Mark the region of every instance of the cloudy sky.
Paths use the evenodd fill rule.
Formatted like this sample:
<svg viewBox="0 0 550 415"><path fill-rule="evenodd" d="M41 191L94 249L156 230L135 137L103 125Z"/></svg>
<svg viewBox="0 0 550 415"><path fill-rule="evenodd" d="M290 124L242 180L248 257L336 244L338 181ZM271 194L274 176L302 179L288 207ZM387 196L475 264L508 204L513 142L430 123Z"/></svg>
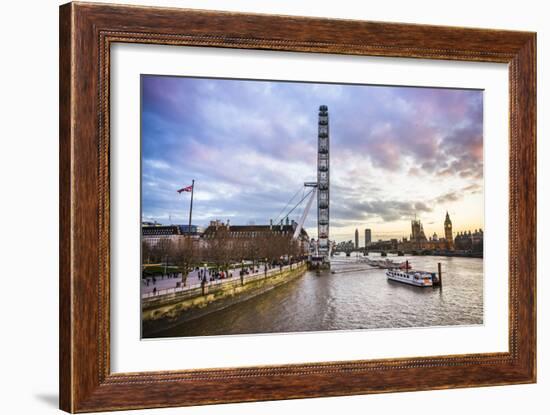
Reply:
<svg viewBox="0 0 550 415"><path fill-rule="evenodd" d="M454 232L483 227L483 91L385 86L347 85L148 76L142 77L142 219L165 223L188 223L189 193L178 194L176 190L196 180L193 214L193 224L206 225L213 219L230 220L232 224L265 224L277 216L294 195L296 203L303 194L303 182L316 180L318 105L328 105L329 111L331 158L331 239L339 241L352 239L355 229L359 227L362 245L365 228L371 228L375 239L401 238L410 234L410 221L415 215L422 220L426 233L442 236L445 212L449 210ZM305 225L311 237L316 237L316 213L313 208ZM299 206L289 218L297 220L303 210Z"/></svg>

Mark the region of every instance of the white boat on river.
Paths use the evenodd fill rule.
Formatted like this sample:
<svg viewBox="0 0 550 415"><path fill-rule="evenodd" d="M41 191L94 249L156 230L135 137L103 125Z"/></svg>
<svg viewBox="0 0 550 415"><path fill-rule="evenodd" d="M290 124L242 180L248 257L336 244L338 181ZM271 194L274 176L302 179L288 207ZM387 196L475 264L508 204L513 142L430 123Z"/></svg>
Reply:
<svg viewBox="0 0 550 415"><path fill-rule="evenodd" d="M399 269L386 269L386 275L389 280L396 281L415 286L424 287L429 287L437 284L438 280L436 274L424 271L406 271Z"/></svg>

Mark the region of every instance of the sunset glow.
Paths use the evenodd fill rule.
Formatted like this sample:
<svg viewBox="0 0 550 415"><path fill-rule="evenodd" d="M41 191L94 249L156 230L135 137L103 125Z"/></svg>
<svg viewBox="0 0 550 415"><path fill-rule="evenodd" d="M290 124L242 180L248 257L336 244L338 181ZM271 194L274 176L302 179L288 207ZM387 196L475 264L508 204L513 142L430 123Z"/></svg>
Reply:
<svg viewBox="0 0 550 415"><path fill-rule="evenodd" d="M317 145L317 110L320 105L328 105L330 119L331 183L331 240L352 240L357 227L362 238L364 228L372 229L372 240L409 237L411 221L415 216L422 221L427 236L443 236L443 223L447 210L452 220L454 233L483 227L483 91L455 89L211 79L144 75L142 81L142 220L164 223L187 223L188 195L175 192L195 179L193 224L204 226L214 219L230 220L232 224L266 224L276 217L294 195L300 196L304 181L316 181ZM305 225L310 236L317 238L316 215L312 210ZM297 220L303 210L301 205L289 218Z"/></svg>

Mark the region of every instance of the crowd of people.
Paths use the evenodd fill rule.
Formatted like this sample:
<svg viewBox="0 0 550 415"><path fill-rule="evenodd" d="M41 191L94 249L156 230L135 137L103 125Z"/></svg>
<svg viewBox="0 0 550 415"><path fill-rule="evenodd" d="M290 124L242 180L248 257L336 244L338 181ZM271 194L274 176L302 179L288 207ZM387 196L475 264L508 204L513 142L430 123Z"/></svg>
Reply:
<svg viewBox="0 0 550 415"><path fill-rule="evenodd" d="M242 282L246 276L258 274L262 272L267 275L268 271L278 268L282 270L283 266L299 261L297 257L294 261L288 262L279 261L279 262L256 264L242 264L233 268L233 270L237 269ZM234 278L232 270L222 270L205 266L203 267L195 267L193 270L199 283L204 287L207 283L222 280ZM154 286L152 291L155 295L158 291L157 286L157 280L174 279L179 279L174 286L178 288L182 286L182 273L178 272L166 272L168 273L157 274L152 276L144 277L143 282L147 288L152 284ZM162 285L159 289L165 289ZM190 284L195 284L192 280ZM192 275L190 273L188 277Z"/></svg>
<svg viewBox="0 0 550 415"><path fill-rule="evenodd" d="M181 279L182 275L181 273L172 272L168 272L170 273L158 274L148 278L144 278L144 282L146 286L150 286L150 284L156 285L157 279L157 278L162 279L175 279L177 278Z"/></svg>
<svg viewBox="0 0 550 415"><path fill-rule="evenodd" d="M209 281L213 281L223 279L230 278L234 277L233 276L232 272L228 271L228 272L221 270L217 270L210 268L198 268L198 278L201 283L205 283Z"/></svg>

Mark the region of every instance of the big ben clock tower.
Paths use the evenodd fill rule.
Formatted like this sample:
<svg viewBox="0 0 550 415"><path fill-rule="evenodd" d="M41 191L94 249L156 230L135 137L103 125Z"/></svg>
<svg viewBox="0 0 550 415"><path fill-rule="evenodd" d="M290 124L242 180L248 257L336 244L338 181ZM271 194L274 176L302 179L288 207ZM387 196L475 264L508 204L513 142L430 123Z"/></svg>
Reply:
<svg viewBox="0 0 550 415"><path fill-rule="evenodd" d="M448 243L449 250L454 248L454 243L452 231L452 223L449 216L448 212L447 211L444 223L444 228L445 238Z"/></svg>

